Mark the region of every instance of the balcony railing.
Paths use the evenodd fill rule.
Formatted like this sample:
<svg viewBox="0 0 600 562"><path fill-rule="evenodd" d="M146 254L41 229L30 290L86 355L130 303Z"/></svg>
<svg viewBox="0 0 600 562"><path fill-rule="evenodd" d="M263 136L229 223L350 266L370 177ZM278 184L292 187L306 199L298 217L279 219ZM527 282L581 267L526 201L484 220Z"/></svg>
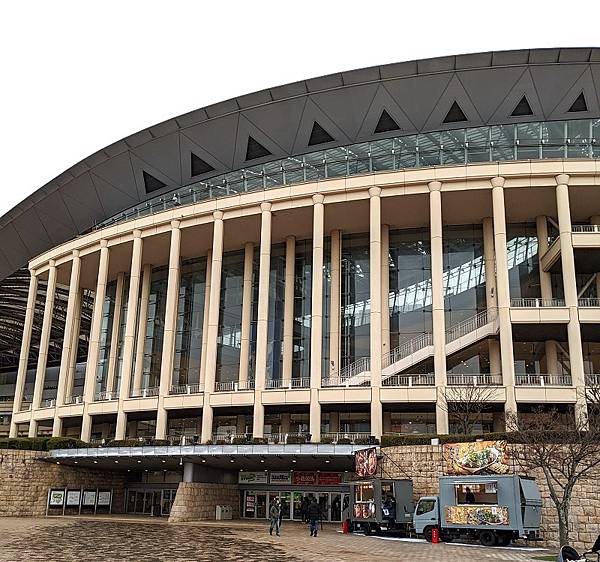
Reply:
<svg viewBox="0 0 600 562"><path fill-rule="evenodd" d="M234 392L246 390L253 390L255 387L255 380L248 380L246 381L239 381L217 382L215 384L215 392Z"/></svg>
<svg viewBox="0 0 600 562"><path fill-rule="evenodd" d="M357 377L356 376L369 371L370 369L370 357L362 357L342 369L336 377L344 380Z"/></svg>
<svg viewBox="0 0 600 562"><path fill-rule="evenodd" d="M501 374L463 374L447 373L447 384L450 386L501 386L503 383Z"/></svg>
<svg viewBox="0 0 600 562"><path fill-rule="evenodd" d="M345 378L336 376L323 378L322 381L322 387L351 387L370 386L370 375L364 374L360 374L349 378Z"/></svg>
<svg viewBox="0 0 600 562"><path fill-rule="evenodd" d="M56 399L46 399L42 401L41 407L44 408L48 408L55 407L56 405Z"/></svg>
<svg viewBox="0 0 600 562"><path fill-rule="evenodd" d="M532 386L536 387L553 386L572 386L572 378L570 374L518 374L516 377L516 386Z"/></svg>
<svg viewBox="0 0 600 562"><path fill-rule="evenodd" d="M600 233L600 225L595 225L583 224L581 225L572 225L572 232L579 233Z"/></svg>
<svg viewBox="0 0 600 562"><path fill-rule="evenodd" d="M130 398L144 398L158 396L160 391L160 387L156 386L155 387L141 388L137 389L133 389L130 393Z"/></svg>
<svg viewBox="0 0 600 562"><path fill-rule="evenodd" d="M95 395L95 401L109 401L118 400L119 396L119 392L117 391L100 391L102 392L97 392Z"/></svg>
<svg viewBox="0 0 600 562"><path fill-rule="evenodd" d="M487 324L495 319L496 310L485 310L447 329L445 337L447 343L454 341L474 331L483 327Z"/></svg>
<svg viewBox="0 0 600 562"><path fill-rule="evenodd" d="M592 373L594 374L586 374L585 377L585 383L587 387L600 387L600 374L596 373Z"/></svg>
<svg viewBox="0 0 600 562"><path fill-rule="evenodd" d="M421 387L426 386L435 386L435 374L397 374L386 378L382 381L382 385L386 387L412 387L417 386Z"/></svg>
<svg viewBox="0 0 600 562"><path fill-rule="evenodd" d="M600 307L600 298L580 298L579 300L578 298L578 303L579 307Z"/></svg>
<svg viewBox="0 0 600 562"><path fill-rule="evenodd" d="M66 398L64 403L66 404L64 405L71 405L82 404L83 402L83 396L81 395L77 395L75 396L71 396Z"/></svg>
<svg viewBox="0 0 600 562"><path fill-rule="evenodd" d="M425 333L417 337L409 340L394 349L382 358L382 367L384 368L397 362L404 358L409 356L426 347L433 345L433 334L429 333Z"/></svg>
<svg viewBox="0 0 600 562"><path fill-rule="evenodd" d="M266 381L266 389L291 389L310 388L310 378L293 378L288 380L276 379L270 379Z"/></svg>
<svg viewBox="0 0 600 562"><path fill-rule="evenodd" d="M321 442L327 442L329 441L334 444L338 443L342 440L342 443L350 443L354 444L357 441L366 441L370 438L370 433L362 432L326 432L321 434Z"/></svg>
<svg viewBox="0 0 600 562"><path fill-rule="evenodd" d="M198 383L193 384L177 385L171 386L170 391L170 395L198 394L203 392L203 385Z"/></svg>
<svg viewBox="0 0 600 562"><path fill-rule="evenodd" d="M511 301L511 306L517 308L535 308L558 307L564 307L566 302L562 299L554 298L549 299L535 298L512 298Z"/></svg>

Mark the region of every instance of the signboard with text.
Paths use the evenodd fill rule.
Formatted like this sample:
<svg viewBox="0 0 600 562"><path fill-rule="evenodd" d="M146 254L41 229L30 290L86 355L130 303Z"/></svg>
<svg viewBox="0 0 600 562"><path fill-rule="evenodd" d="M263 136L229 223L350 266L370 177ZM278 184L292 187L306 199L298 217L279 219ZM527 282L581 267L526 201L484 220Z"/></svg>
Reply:
<svg viewBox="0 0 600 562"><path fill-rule="evenodd" d="M292 483L291 472L271 472L269 476L269 480L271 484L281 484L283 485Z"/></svg>
<svg viewBox="0 0 600 562"><path fill-rule="evenodd" d="M340 485L342 480L341 473L333 472L320 472L318 475L318 484L322 486L323 485Z"/></svg>
<svg viewBox="0 0 600 562"><path fill-rule="evenodd" d="M81 491L79 490L68 490L67 492L66 501L66 505L70 507L78 507L80 503L81 495Z"/></svg>
<svg viewBox="0 0 600 562"><path fill-rule="evenodd" d="M111 502L111 492L109 491L99 491L97 497L97 505L100 506L110 506Z"/></svg>
<svg viewBox="0 0 600 562"><path fill-rule="evenodd" d="M311 485L317 485L317 472L311 471L295 471L293 474L293 484L296 485L310 486Z"/></svg>
<svg viewBox="0 0 600 562"><path fill-rule="evenodd" d="M256 472L250 471L239 471L238 483L243 484L266 484L268 480L267 476L267 472L261 471L263 472L257 471Z"/></svg>
<svg viewBox="0 0 600 562"><path fill-rule="evenodd" d="M96 490L86 490L83 492L83 496L82 505L88 507L94 507L96 502Z"/></svg>
<svg viewBox="0 0 600 562"><path fill-rule="evenodd" d="M49 507L62 507L64 503L65 499L65 491L62 489L54 489L50 491L49 498Z"/></svg>

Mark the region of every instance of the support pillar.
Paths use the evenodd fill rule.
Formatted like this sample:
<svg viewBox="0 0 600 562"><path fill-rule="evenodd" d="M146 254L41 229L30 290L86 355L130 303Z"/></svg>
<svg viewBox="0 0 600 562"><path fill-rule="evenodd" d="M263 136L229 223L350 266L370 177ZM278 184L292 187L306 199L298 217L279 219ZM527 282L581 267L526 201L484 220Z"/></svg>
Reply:
<svg viewBox="0 0 600 562"><path fill-rule="evenodd" d="M167 284L167 293L165 309L164 330L162 352L156 427L156 439L167 439L168 421L167 411L164 405L165 397L169 395L170 388L173 383L173 377L175 350L180 277L181 236L180 221L175 220L171 222L171 232L168 279Z"/></svg>
<svg viewBox="0 0 600 562"><path fill-rule="evenodd" d="M269 278L270 274L272 215L270 202L262 202L261 207L261 227L259 273L259 287L257 321L255 391L253 425L253 437L263 438L264 434L264 406L262 402L262 395L265 388L267 373L268 327L269 293Z"/></svg>
<svg viewBox="0 0 600 562"><path fill-rule="evenodd" d="M13 438L17 437L18 429L15 421L15 415L21 411L27 372L31 342L33 325L37 295L38 283L38 278L34 270L30 270L30 279L27 303L26 308L20 354L17 375L13 405L13 414L11 418L10 432L9 436Z"/></svg>
<svg viewBox="0 0 600 562"><path fill-rule="evenodd" d="M505 181L503 177L495 177L491 179L494 228L494 234L496 261L498 312L500 335L501 361L503 380L506 392L505 414L516 414L517 410L515 391L515 379L513 345L510 312L509 272L508 268L507 251L506 219L505 214L504 187Z"/></svg>
<svg viewBox="0 0 600 562"><path fill-rule="evenodd" d="M83 289L79 287L75 304L75 314L73 328L71 347L70 361L66 384L65 397L73 397L74 386L77 363L79 345L81 322L81 318L83 295Z"/></svg>
<svg viewBox="0 0 600 562"><path fill-rule="evenodd" d="M597 272L595 281L596 283L596 298L600 300L600 272ZM600 226L600 215L593 215L595 216L591 216L590 221L591 224L596 226ZM596 372L598 371L593 371Z"/></svg>
<svg viewBox="0 0 600 562"><path fill-rule="evenodd" d="M341 258L342 236L340 230L333 230L330 237L331 243L331 277L329 322L330 326L329 351L330 364L327 376L334 377L341 367L340 348L341 324Z"/></svg>
<svg viewBox="0 0 600 562"><path fill-rule="evenodd" d="M319 442L321 430L321 409L319 399L319 395L322 379L322 353L323 309L323 281L322 277L323 267L324 239L324 196L316 193L313 197L313 252L312 275L311 333L310 384L310 417L309 425L312 442Z"/></svg>
<svg viewBox="0 0 600 562"><path fill-rule="evenodd" d="M296 242L294 236L288 236L286 240L285 288L284 289L284 315L283 338L283 354L282 377L284 386L289 384L292 378L293 364L293 339L294 317L295 261L295 246Z"/></svg>
<svg viewBox="0 0 600 562"><path fill-rule="evenodd" d="M493 218L487 217L483 219L483 229L484 249L485 265L486 287L486 306L489 314L497 314L497 297L496 274L496 259L494 247L494 239Z"/></svg>
<svg viewBox="0 0 600 562"><path fill-rule="evenodd" d="M245 244L243 277L241 331L240 352L240 362L238 379L242 387L248 380L250 356L250 340L252 313L252 287L253 267L254 245L251 241Z"/></svg>
<svg viewBox="0 0 600 562"><path fill-rule="evenodd" d="M430 208L431 263L432 291L432 310L435 382L437 391L436 410L436 430L438 434L447 434L449 430L447 407L445 403L445 391L447 382L446 369L445 334L445 325L443 275L442 203L441 192L442 184L438 181L428 183L430 194L429 198Z"/></svg>
<svg viewBox="0 0 600 562"><path fill-rule="evenodd" d="M73 334L76 310L76 303L78 299L80 281L81 265L80 250L74 250L72 256L72 262L66 314L65 318L64 337L57 388L56 405L54 418L52 435L56 437L61 435L62 425L62 420L59 415L59 408L64 405L66 392L66 386L71 363L71 359L73 339Z"/></svg>
<svg viewBox="0 0 600 562"><path fill-rule="evenodd" d="M142 272L142 280L140 298L139 317L138 322L137 339L135 347L135 359L133 381L133 389L137 390L142 388L142 381L144 366L145 347L147 331L147 324L148 310L152 273L152 264L144 264Z"/></svg>
<svg viewBox="0 0 600 562"><path fill-rule="evenodd" d="M206 359L203 409L202 414L202 433L201 439L204 444L212 438L213 412L210 399L215 387L217 352L217 344L219 321L219 311L223 250L224 223L223 222L223 211L214 211L213 216L213 233L212 262L210 284L210 303L207 336Z"/></svg>
<svg viewBox="0 0 600 562"><path fill-rule="evenodd" d="M96 376L98 361L101 325L106 294L109 260L109 254L108 245L106 240L100 240L99 263L92 318L90 328L90 334L86 367L83 398L84 404L84 410L82 422L81 441L89 442L91 435L92 418L89 412L89 406L94 401L96 388Z"/></svg>
<svg viewBox="0 0 600 562"><path fill-rule="evenodd" d="M191 462L185 462L183 465L183 482L193 482L194 472L194 464Z"/></svg>
<svg viewBox="0 0 600 562"><path fill-rule="evenodd" d="M587 403L585 389L585 378L582 341L578 313L578 295L576 281L576 272L572 239L572 232L569 197L569 176L565 174L556 176L556 194L559 230L559 240L561 253L562 271L565 299L565 303L569 311L569 321L567 328L572 383L576 390L577 401L575 406L577 415L583 423L587 418Z"/></svg>
<svg viewBox="0 0 600 562"><path fill-rule="evenodd" d="M381 292L382 284L381 276L382 272L381 221L381 188L375 187L369 189L370 201L370 295L370 350L371 360L370 365L371 387L371 434L380 440L383 432L382 407L380 396L382 380L382 296Z"/></svg>
<svg viewBox="0 0 600 562"><path fill-rule="evenodd" d="M34 417L35 411L41 408L47 363L49 345L54 307L57 271L54 259L50 261L46 295L42 328L41 332L34 390L32 404L32 409L29 430L29 437L36 437L38 424Z"/></svg>
<svg viewBox="0 0 600 562"><path fill-rule="evenodd" d="M143 243L140 230L134 229L128 300L123 349L123 361L121 370L118 406L117 419L115 435L115 440L124 440L126 433L127 415L124 411L124 401L129 398L133 363L133 354L135 342L138 301L142 263Z"/></svg>

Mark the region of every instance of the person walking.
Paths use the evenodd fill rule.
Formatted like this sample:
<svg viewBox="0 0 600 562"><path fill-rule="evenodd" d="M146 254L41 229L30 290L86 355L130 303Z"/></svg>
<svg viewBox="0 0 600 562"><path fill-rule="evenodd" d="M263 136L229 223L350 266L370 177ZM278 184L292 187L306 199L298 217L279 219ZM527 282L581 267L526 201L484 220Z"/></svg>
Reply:
<svg viewBox="0 0 600 562"><path fill-rule="evenodd" d="M273 503L270 508L269 514L270 518L270 527L269 532L271 536L274 529L277 536L280 536L281 508L280 504L279 499L275 499Z"/></svg>
<svg viewBox="0 0 600 562"><path fill-rule="evenodd" d="M318 528L319 522L321 518L321 510L316 498L313 498L307 509L307 513L310 525L310 537L317 537Z"/></svg>

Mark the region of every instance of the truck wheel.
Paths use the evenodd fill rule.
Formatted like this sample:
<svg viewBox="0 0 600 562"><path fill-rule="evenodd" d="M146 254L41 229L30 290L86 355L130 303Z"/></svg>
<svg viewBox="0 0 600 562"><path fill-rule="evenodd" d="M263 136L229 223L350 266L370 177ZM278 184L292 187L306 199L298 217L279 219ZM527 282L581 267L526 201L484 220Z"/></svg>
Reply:
<svg viewBox="0 0 600 562"><path fill-rule="evenodd" d="M426 541L430 543L432 542L432 537L433 527L426 527L423 532L423 535Z"/></svg>
<svg viewBox="0 0 600 562"><path fill-rule="evenodd" d="M366 536L370 536L372 533L372 531L370 523L365 523L363 527L364 531L364 533Z"/></svg>
<svg viewBox="0 0 600 562"><path fill-rule="evenodd" d="M499 546L508 546L511 542L512 539L510 535L506 533L501 533L503 534L498 534L496 538L496 544Z"/></svg>
<svg viewBox="0 0 600 562"><path fill-rule="evenodd" d="M494 546L496 543L496 535L493 531L489 530L482 530L479 536L480 543L484 546Z"/></svg>

